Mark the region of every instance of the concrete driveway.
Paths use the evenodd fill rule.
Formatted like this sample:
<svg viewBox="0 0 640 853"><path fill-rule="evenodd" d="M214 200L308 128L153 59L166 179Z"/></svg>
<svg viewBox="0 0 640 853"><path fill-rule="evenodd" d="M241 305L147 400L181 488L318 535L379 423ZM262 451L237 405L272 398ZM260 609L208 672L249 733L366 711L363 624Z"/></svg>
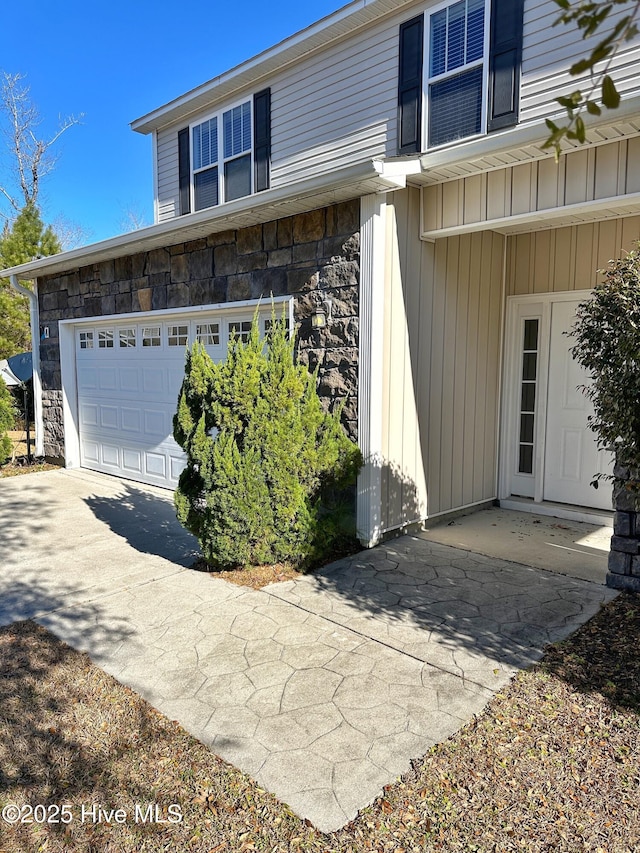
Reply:
<svg viewBox="0 0 640 853"><path fill-rule="evenodd" d="M332 565L317 574L254 591L187 569L197 554L197 543L177 524L169 492L86 472L62 470L0 480L0 625L31 617L79 650L87 651L94 661L276 795L324 832L343 826L431 746L457 731L520 668L539 658L545 645L571 633L616 594L601 585L408 535Z"/></svg>

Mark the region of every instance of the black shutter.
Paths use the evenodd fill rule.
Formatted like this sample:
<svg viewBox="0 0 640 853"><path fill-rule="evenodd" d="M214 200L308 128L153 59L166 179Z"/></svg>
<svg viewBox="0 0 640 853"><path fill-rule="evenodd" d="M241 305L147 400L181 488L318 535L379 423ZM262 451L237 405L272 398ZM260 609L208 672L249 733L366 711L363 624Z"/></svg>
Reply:
<svg viewBox="0 0 640 853"><path fill-rule="evenodd" d="M520 76L523 30L523 0L491 0L491 23L489 69L488 132L516 125L518 120Z"/></svg>
<svg viewBox="0 0 640 853"><path fill-rule="evenodd" d="M189 134L189 128L184 128L178 132L178 149L179 171L179 198L180 216L189 213L191 209L190 198L190 157Z"/></svg>
<svg viewBox="0 0 640 853"><path fill-rule="evenodd" d="M398 104L398 150L400 154L420 152L421 146L423 47L424 16L421 15L400 25Z"/></svg>
<svg viewBox="0 0 640 853"><path fill-rule="evenodd" d="M253 102L254 136L254 155L255 193L270 188L271 129L270 114L271 108L270 89L265 89L255 94Z"/></svg>

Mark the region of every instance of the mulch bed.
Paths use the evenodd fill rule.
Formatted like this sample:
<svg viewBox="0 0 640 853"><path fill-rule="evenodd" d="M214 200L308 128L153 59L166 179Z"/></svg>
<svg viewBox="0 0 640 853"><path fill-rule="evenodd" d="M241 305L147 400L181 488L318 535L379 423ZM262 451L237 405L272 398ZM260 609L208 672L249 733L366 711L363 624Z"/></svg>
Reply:
<svg viewBox="0 0 640 853"><path fill-rule="evenodd" d="M446 742L434 748L345 828L328 836L317 832L239 771L214 756L207 748L75 651L32 622L0 629L0 809L15 803L28 818L24 805L69 805L71 823L10 823L0 820L1 853L172 851L215 853L243 851L359 853L363 851L593 851L597 853L631 853L640 849L640 598L621 594L566 642L549 648L541 663L517 676L508 688L495 696L484 712ZM181 823L135 822L135 805L159 804L159 817L170 821L174 803L182 817ZM118 807L124 810L124 822L104 817ZM103 808L101 822L92 820L91 806Z"/></svg>

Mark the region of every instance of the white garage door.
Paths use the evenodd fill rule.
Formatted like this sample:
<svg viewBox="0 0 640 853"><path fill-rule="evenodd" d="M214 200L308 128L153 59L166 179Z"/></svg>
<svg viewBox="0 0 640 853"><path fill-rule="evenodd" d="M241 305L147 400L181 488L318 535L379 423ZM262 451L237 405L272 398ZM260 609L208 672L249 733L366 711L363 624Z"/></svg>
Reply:
<svg viewBox="0 0 640 853"><path fill-rule="evenodd" d="M214 360L225 358L230 335L237 333L246 339L251 326L252 314L224 313L217 314L177 315L162 318L143 316L138 320L114 320L76 327L76 362L79 422L80 464L85 468L167 488L175 488L185 462L185 454L172 438L172 422L184 373L185 347L194 340L202 342Z"/></svg>

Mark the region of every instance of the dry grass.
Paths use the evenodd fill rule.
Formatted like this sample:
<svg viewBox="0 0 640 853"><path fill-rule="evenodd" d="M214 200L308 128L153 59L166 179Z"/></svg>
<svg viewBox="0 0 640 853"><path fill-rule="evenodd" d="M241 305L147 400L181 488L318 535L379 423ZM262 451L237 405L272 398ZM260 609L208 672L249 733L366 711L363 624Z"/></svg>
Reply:
<svg viewBox="0 0 640 853"><path fill-rule="evenodd" d="M12 443L12 455L9 462L0 466L0 478L9 477L30 473L53 469L59 466L48 463L41 459L35 460L29 463L27 459L26 431L22 430L8 431L8 435ZM35 447L35 428L31 429L31 451L33 454Z"/></svg>
<svg viewBox="0 0 640 853"><path fill-rule="evenodd" d="M565 643L549 649L541 664L522 674L469 725L429 753L346 828L330 835L319 834L239 771L213 756L204 746L77 653L31 622L0 629L0 804L69 804L74 818L70 825L0 825L1 852L127 853L131 851L191 851L195 853L310 850L315 853L359 851L593 851L623 853L640 850L640 598L621 595ZM184 820L176 824L138 824L130 817L136 804L157 803L166 817L169 804L178 804ZM82 805L125 809L125 823L80 821Z"/></svg>
<svg viewBox="0 0 640 853"><path fill-rule="evenodd" d="M29 464L25 459L17 459L16 461L0 466L0 478L17 476L55 469L60 466L41 460L35 460Z"/></svg>
<svg viewBox="0 0 640 853"><path fill-rule="evenodd" d="M223 579L236 585L249 587L255 590L261 589L269 584L300 578L303 575L292 566L281 563L269 565L250 566L233 570L220 571L214 570L201 558L192 566L195 570L209 573L213 577Z"/></svg>

